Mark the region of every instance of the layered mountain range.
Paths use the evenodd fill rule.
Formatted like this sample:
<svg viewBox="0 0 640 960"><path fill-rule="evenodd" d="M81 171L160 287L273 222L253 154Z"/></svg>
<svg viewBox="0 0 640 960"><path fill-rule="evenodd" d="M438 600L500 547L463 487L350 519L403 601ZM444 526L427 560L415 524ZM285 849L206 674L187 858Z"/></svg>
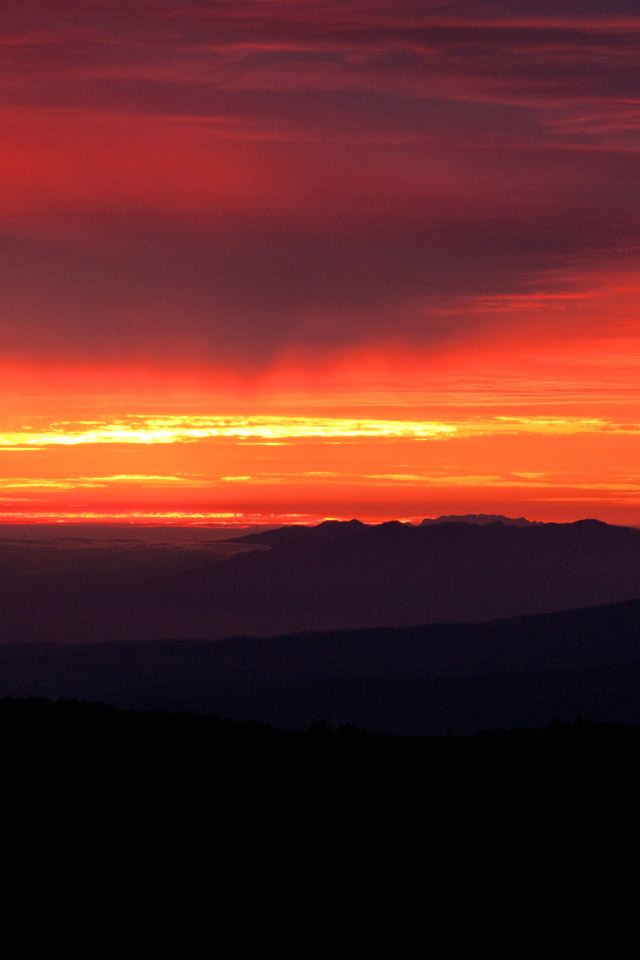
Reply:
<svg viewBox="0 0 640 960"><path fill-rule="evenodd" d="M412 734L470 733L490 727L547 724L557 715L568 721L578 714L609 722L640 723L640 531L587 520L571 524L442 521L420 525L325 522L316 527L285 527L236 539L233 550L132 545L95 549L85 542L52 551L51 545L0 545L5 568L0 588L4 593L0 671L0 695L74 697L145 709L188 709L304 730L314 720L356 724L378 732Z"/></svg>
<svg viewBox="0 0 640 960"><path fill-rule="evenodd" d="M78 645L44 644L0 646L0 695L63 697L101 701L123 707L148 710L190 710L243 720L259 721L290 729L307 729L314 720L336 725L355 724L379 733L435 735L472 733L489 728L548 725L556 717L569 722L579 715L599 721L640 724L640 600L554 614L519 617L484 623L299 633L269 638L234 637L220 642L176 640Z"/></svg>

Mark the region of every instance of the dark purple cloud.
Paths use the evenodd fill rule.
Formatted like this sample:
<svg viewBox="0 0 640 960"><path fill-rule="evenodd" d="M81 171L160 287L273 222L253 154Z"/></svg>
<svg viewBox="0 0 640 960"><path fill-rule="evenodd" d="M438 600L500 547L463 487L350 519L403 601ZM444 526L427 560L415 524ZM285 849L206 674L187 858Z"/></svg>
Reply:
<svg viewBox="0 0 640 960"><path fill-rule="evenodd" d="M523 312L507 315L482 306L490 298L591 290L606 297L606 277L626 268L639 244L637 171L640 118L638 43L640 23L633 3L555 3L195 3L66 3L5 4L0 117L6 136L0 152L0 280L3 291L3 349L8 356L193 357L267 362L288 345L323 349L390 339L418 348L530 320Z"/></svg>

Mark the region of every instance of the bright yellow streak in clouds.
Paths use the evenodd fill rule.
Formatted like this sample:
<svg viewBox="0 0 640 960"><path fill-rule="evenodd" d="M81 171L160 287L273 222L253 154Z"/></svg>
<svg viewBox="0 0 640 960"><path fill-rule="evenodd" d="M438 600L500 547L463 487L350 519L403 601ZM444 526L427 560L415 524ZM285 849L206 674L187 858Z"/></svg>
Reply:
<svg viewBox="0 0 640 960"><path fill-rule="evenodd" d="M61 479L27 478L0 478L0 490L27 489L32 487L58 489L106 488L118 483L139 484L146 486L161 486L192 485L199 486L203 483L201 478L197 479L192 477L145 475L129 475L124 474L99 477L86 477Z"/></svg>
<svg viewBox="0 0 640 960"><path fill-rule="evenodd" d="M112 422L86 424L81 422L53 423L44 432L27 429L3 433L0 437L0 447L18 447L89 444L160 444L185 443L220 438L229 438L238 440L279 441L308 438L343 439L364 437L393 438L431 438L455 432L456 428L447 424L406 421L329 418L249 417L144 417L131 416Z"/></svg>
<svg viewBox="0 0 640 960"><path fill-rule="evenodd" d="M62 510L54 512L39 510L31 510L25 511L16 510L0 512L0 524L77 523L111 523L141 525L166 525L207 526L229 528L231 534L237 535L253 525L316 524L325 520L338 518L317 513L221 512L159 511L145 511L127 510L118 512L105 510L101 512L94 511Z"/></svg>
<svg viewBox="0 0 640 960"><path fill-rule="evenodd" d="M383 440L408 439L425 440L513 433L564 434L599 432L636 433L640 428L638 423L623 424L599 418L591 419L572 417L559 418L500 416L445 422L425 422L417 420L383 420L316 417L146 417L130 416L115 421L73 422L53 423L44 430L28 428L0 433L0 449L28 449L52 446L73 446L83 444L163 444L186 443L220 439L269 443L275 441L279 443L310 439L344 441L375 438Z"/></svg>
<svg viewBox="0 0 640 960"><path fill-rule="evenodd" d="M638 392L640 339L622 345L586 339L579 351L553 338L535 354L514 341L429 357L354 353L330 364L284 361L256 378L181 373L179 378L90 370L81 376L68 371L0 376L0 520L18 522L53 520L217 524L316 522L325 518L414 519L446 513L502 513L542 520L573 520L587 515L617 523L640 523L640 398Z"/></svg>

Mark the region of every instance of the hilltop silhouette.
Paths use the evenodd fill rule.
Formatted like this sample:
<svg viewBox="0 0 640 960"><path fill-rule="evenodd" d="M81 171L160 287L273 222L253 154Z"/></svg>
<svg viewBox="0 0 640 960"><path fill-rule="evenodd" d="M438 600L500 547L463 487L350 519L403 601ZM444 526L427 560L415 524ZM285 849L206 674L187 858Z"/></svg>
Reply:
<svg viewBox="0 0 640 960"><path fill-rule="evenodd" d="M421 521L421 525L430 525L440 523L468 523L478 525L486 525L494 523L503 523L507 525L518 526L528 526L540 523L540 521L531 521L523 517L517 518L511 518L503 515L487 514L467 514L463 515L443 515L436 518L426 518Z"/></svg>
<svg viewBox="0 0 640 960"><path fill-rule="evenodd" d="M251 586L251 606L259 599L262 627L245 631L263 633L269 621L272 633L300 629L407 625L432 622L473 622L527 613L543 613L640 597L640 531L608 525L592 519L569 524L534 524L523 526L494 522L487 524L448 522L415 526L398 522L367 525L354 521L346 523L330 522L314 527L288 527L240 538L238 542L270 547L269 552L233 558L220 572L223 578L239 570Z"/></svg>
<svg viewBox="0 0 640 960"><path fill-rule="evenodd" d="M528 524L445 522L415 526L398 522L368 525L355 520L348 522L329 521L314 527L290 526L242 537L224 544L185 546L128 542L98 547L73 542L60 549L45 541L37 545L0 540L0 642L67 642L132 641L171 638L221 639L235 635L269 636L301 631L410 626L414 624L474 622L624 601L640 597L640 531L589 520L566 524Z"/></svg>

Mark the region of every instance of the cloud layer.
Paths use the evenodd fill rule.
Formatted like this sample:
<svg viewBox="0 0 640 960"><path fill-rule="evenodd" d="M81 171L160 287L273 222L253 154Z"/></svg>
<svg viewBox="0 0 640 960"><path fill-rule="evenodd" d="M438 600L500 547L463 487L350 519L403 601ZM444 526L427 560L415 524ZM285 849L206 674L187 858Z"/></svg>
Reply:
<svg viewBox="0 0 640 960"><path fill-rule="evenodd" d="M514 332L534 344L560 330L570 341L613 334L623 341L633 333L638 289L637 171L640 122L637 59L640 20L631 3L553 3L285 3L56 3L7 3L3 17L0 176L4 357L192 362L196 359L264 368L291 349L321 353L391 343L422 352Z"/></svg>

